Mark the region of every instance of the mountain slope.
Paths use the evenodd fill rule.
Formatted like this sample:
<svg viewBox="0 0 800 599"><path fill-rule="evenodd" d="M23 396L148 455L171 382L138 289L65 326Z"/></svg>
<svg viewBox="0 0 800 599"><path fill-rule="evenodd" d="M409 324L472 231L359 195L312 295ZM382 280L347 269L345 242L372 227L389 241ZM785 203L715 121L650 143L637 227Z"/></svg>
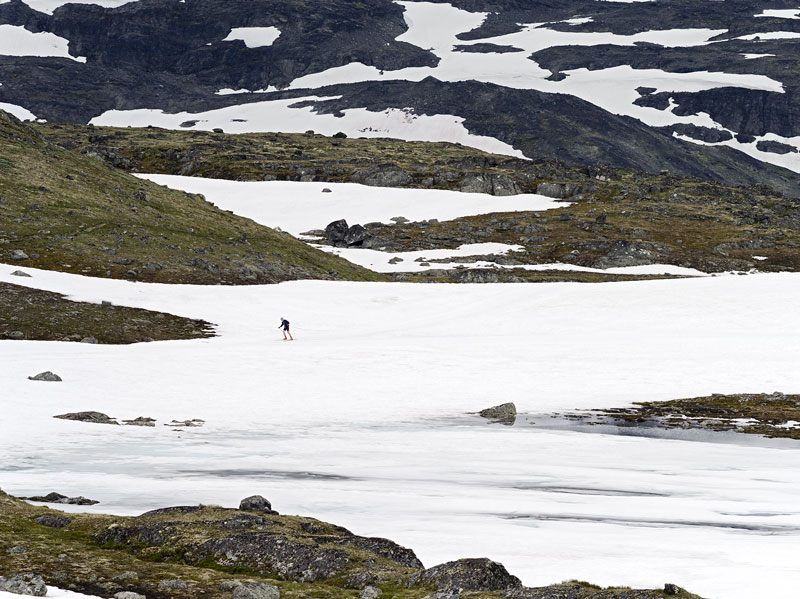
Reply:
<svg viewBox="0 0 800 599"><path fill-rule="evenodd" d="M162 282L201 283L267 283L307 278L365 280L376 280L381 276L311 247L287 235L215 208L200 196L173 191L139 179L112 168L99 161L74 153L47 141L30 128L0 110L0 260L30 266L98 276Z"/></svg>
<svg viewBox="0 0 800 599"><path fill-rule="evenodd" d="M655 0L651 2L475 0L421 2L398 0L312 2L304 0L148 0L100 5L64 3L46 13L37 0L0 2L0 38L18 38L23 44L0 43L0 101L48 120L111 125L152 125L233 131L343 132L353 135L459 142L534 159L553 158L581 164L660 170L734 184L766 183L790 195L799 195L795 172L800 172L800 74L795 67L800 53L800 19L793 18L798 5L788 0L733 0L698 4L691 0ZM493 149L486 146L487 140L500 140Z"/></svg>

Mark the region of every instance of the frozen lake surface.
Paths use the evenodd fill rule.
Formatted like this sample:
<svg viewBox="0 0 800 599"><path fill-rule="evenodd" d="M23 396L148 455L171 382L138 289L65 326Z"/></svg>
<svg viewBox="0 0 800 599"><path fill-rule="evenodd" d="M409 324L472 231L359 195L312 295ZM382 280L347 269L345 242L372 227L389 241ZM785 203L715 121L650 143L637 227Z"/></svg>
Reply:
<svg viewBox="0 0 800 599"><path fill-rule="evenodd" d="M426 566L465 556L492 556L531 586L578 578L605 585L658 586L669 580L710 598L793 597L800 578L795 564L800 544L800 453L792 446L762 447L477 424L463 414L510 399L524 412L540 413L727 392L800 389L800 332L794 302L800 290L800 276L794 274L734 276L608 284L427 285L302 282L256 287L201 287L137 284L27 269L32 279L9 276L18 266L0 265L0 280L65 292L75 298L160 309L218 323L219 338L118 346L41 342L0 342L0 379L3 391L0 480L5 491L21 495L56 491L100 500L94 511L134 514L165 505L211 503L232 506L249 494L265 494L279 511L313 516L349 527L359 534L386 536L415 549ZM157 428L116 427L55 420L53 414L95 409L123 419L146 415L159 419ZM191 418L205 418L206 427L176 432L160 423ZM283 342L276 325L281 314L292 320L296 342ZM64 383L36 383L25 377L49 369L63 376Z"/></svg>

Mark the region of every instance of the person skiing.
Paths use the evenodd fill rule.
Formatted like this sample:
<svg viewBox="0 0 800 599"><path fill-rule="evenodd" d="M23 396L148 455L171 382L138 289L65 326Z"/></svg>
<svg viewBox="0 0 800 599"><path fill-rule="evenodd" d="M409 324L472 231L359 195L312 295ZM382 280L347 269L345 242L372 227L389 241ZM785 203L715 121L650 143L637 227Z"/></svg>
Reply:
<svg viewBox="0 0 800 599"><path fill-rule="evenodd" d="M284 340L293 340L290 330L290 322L283 317L280 317L281 322L278 328L282 328L283 332ZM288 334L288 339L287 337Z"/></svg>

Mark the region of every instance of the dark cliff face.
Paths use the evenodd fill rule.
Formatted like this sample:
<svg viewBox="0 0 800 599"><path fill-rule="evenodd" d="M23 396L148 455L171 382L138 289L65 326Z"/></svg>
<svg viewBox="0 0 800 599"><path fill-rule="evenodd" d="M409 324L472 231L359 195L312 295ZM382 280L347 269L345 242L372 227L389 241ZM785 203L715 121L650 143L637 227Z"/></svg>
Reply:
<svg viewBox="0 0 800 599"><path fill-rule="evenodd" d="M18 105L49 121L86 122L105 111L150 108L173 112L197 112L258 100L329 94L341 95L341 99L315 104L315 109L333 114L351 107L380 112L388 108L408 108L416 114L451 114L462 118L469 132L503 140L533 158L556 158L578 164L597 164L657 171L662 169L736 184L762 182L790 191L796 175L724 147L702 146L675 139L673 133L707 143L726 143L733 137L768 152L773 146L749 137L773 133L783 137L800 136L800 73L795 67L800 50L800 39L741 40L735 38L778 31L800 34L800 19L755 17L767 9L798 9L795 1L734 0L699 4L692 0L623 3L592 0L451 0L458 9L487 14L480 27L460 33L459 52L518 54L517 48L490 43L493 36L520 31L523 23L544 23L551 29L581 33L605 32L628 35L663 29L709 29L714 42L698 46L670 48L643 41L632 45L556 46L536 52L528 58L553 73L552 81L564 80L575 69L597 70L628 65L635 69L660 69L670 73L707 72L769 77L782 91L721 87L692 93L649 90L635 103L679 116L706 114L731 133L723 134L691 126L654 128L632 118L612 114L580 98L473 82L447 83L431 78L421 82L385 81L262 94L216 95L218 89L281 90L303 76L356 62L377 68L390 80L392 71L408 67L437 67L440 59L433 51L397 40L407 29L404 6L390 0L142 0L111 9L85 4L65 4L49 15L32 9L21 0L0 3L0 23L25 27L29 32L50 32L69 41L69 54L86 58L85 64L64 58L0 56L0 101ZM276 27L281 35L269 46L249 47L242 41L223 41L235 27ZM773 54L752 61L744 57L747 53ZM773 154L795 154L790 145Z"/></svg>

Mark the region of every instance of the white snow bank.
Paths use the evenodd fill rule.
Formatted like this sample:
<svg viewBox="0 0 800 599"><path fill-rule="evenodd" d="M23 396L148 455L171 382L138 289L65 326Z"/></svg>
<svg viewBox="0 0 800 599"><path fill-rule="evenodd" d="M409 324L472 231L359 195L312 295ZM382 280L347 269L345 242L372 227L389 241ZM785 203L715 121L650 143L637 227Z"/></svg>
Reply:
<svg viewBox="0 0 800 599"><path fill-rule="evenodd" d="M38 117L24 107L12 104L0 102L0 109L11 114L17 118L24 121L36 121Z"/></svg>
<svg viewBox="0 0 800 599"><path fill-rule="evenodd" d="M66 58L79 62L86 63L86 57L74 57L68 52L69 41L52 33L46 32L34 33L21 26L2 24L0 28L0 55L15 56L53 57Z"/></svg>
<svg viewBox="0 0 800 599"><path fill-rule="evenodd" d="M441 190L375 187L350 183L258 182L241 182L193 177L147 174L138 176L166 186L194 193L200 193L217 206L271 227L278 227L296 236L311 229L324 229L330 222L344 218L352 225L373 222L391 223L391 218L401 216L414 221L435 219L450 220L459 217L498 212L549 210L569 206L569 202L559 202L541 195L529 194L510 196L497 196ZM323 188L331 189L331 193L322 193Z"/></svg>
<svg viewBox="0 0 800 599"><path fill-rule="evenodd" d="M459 263L428 263L429 260L442 259L480 255L501 255L513 251L521 251L524 247L498 243L478 243L462 245L454 249L438 249L391 253L376 250L357 248L337 248L329 246L315 246L321 249L342 257L351 262L382 273L424 271L432 269L443 269L448 270L466 265ZM479 262L468 265L474 267L487 267L494 265L490 262ZM389 262L394 258L402 261L394 264Z"/></svg>
<svg viewBox="0 0 800 599"><path fill-rule="evenodd" d="M749 41L765 41L769 40L792 39L800 38L800 33L796 32L776 31L778 32L766 32L750 34L733 38Z"/></svg>
<svg viewBox="0 0 800 599"><path fill-rule="evenodd" d="M278 27L270 26L268 27L248 27L232 28L228 36L221 41L232 41L239 40L243 41L248 48L255 48L271 46L281 33Z"/></svg>
<svg viewBox="0 0 800 599"><path fill-rule="evenodd" d="M488 152L524 158L520 151L494 138L470 134L463 124L464 118L448 115L418 115L409 109L391 109L381 112L372 112L365 109L351 109L343 111L343 116L315 113L312 107L302 107L296 106L306 101L326 99L313 96L284 100L277 100L249 103L195 114L187 113L167 114L160 110L142 109L125 111L111 110L91 120L91 124L123 127L127 126L142 127L150 125L179 130L181 123L193 120L199 121L195 129L208 130L220 128L229 133L260 132L304 132L310 129L326 135L332 135L341 131L352 137L391 137L413 141L444 141L466 145Z"/></svg>
<svg viewBox="0 0 800 599"><path fill-rule="evenodd" d="M57 588L57 587L48 586L46 597L49 599L101 599L98 597L94 596ZM20 599L21 595L2 591L0 591L0 599Z"/></svg>
<svg viewBox="0 0 800 599"><path fill-rule="evenodd" d="M773 18L796 19L800 19L800 7L795 9L765 9L762 13L754 15L756 17L769 17Z"/></svg>
<svg viewBox="0 0 800 599"><path fill-rule="evenodd" d="M105 8L115 8L130 3L138 1L139 0L23 0L23 2L35 10L52 15L56 9L66 4L88 4L101 6Z"/></svg>
<svg viewBox="0 0 800 599"><path fill-rule="evenodd" d="M778 274L595 285L429 285L308 282L248 287L152 285L89 278L25 268L32 279L10 276L18 265L0 265L0 280L67 293L72 297L163 310L218 322L221 338L116 346L0 340L0 384L7 395L0 446L3 489L19 495L53 490L100 499L100 505L67 509L131 514L170 504L215 503L232 506L251 493L265 494L282 513L303 513L341 524L361 534L386 536L413 548L428 566L459 557L485 555L501 562L531 586L578 577L598 583L656 587L672 581L711 599L793 599L800 580L795 557L800 549L800 514L796 499L800 481L796 449L747 446L749 435L732 445L539 430L527 423L513 428L471 425L459 415L511 399L522 412L538 413L731 392L800 389L800 326L795 305L800 289L798 274ZM117 417L205 418L205 428L178 433L166 428L107 427L52 419L53 414L94 408ZM276 320L282 313L292 321L296 342L281 342ZM35 383L25 377L47 369L62 375L64 383Z"/></svg>

